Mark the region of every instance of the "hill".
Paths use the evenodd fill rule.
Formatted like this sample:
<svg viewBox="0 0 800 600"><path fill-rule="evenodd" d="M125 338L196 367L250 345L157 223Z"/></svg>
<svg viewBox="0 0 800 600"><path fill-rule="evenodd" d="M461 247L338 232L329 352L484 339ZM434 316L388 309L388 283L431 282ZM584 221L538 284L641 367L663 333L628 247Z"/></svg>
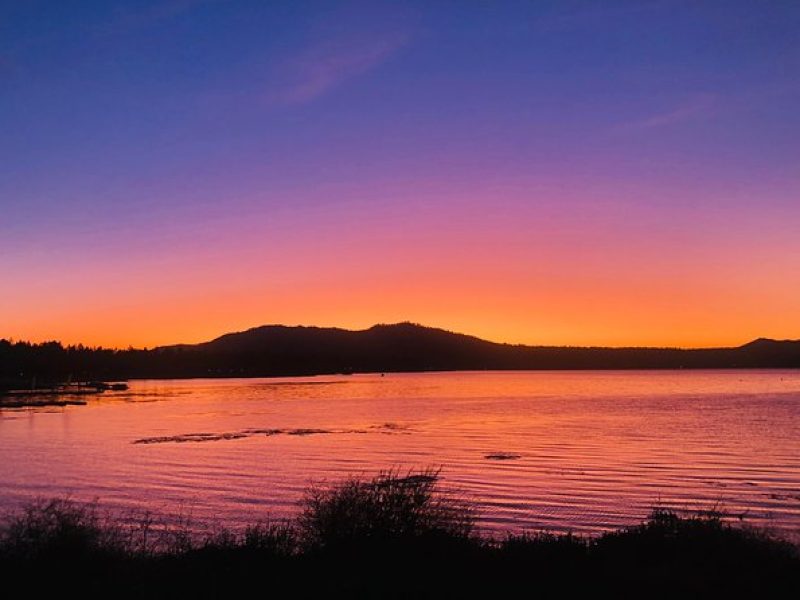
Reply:
<svg viewBox="0 0 800 600"><path fill-rule="evenodd" d="M336 328L270 325L225 335L205 343L159 347L151 350L112 350L62 346L56 342L37 345L0 340L0 381L25 380L34 377L61 381L67 377L93 379L187 377L278 376L363 372L478 370L596 369L800 368L800 341L759 339L738 347L697 349L526 346L496 343L471 336L409 323L399 323L355 331Z"/></svg>

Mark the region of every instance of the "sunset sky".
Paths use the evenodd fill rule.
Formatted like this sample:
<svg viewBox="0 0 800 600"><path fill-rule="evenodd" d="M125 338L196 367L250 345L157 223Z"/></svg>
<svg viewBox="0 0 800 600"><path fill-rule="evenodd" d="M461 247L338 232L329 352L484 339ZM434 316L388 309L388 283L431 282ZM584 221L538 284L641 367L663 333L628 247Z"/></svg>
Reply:
<svg viewBox="0 0 800 600"><path fill-rule="evenodd" d="M378 322L412 321L503 341L539 344L712 346L740 344L757 337L800 338L800 1L491 2L466 1L333 3L200 0L63 2L0 2L0 337L126 347L203 341L231 331L272 323L364 328Z"/></svg>

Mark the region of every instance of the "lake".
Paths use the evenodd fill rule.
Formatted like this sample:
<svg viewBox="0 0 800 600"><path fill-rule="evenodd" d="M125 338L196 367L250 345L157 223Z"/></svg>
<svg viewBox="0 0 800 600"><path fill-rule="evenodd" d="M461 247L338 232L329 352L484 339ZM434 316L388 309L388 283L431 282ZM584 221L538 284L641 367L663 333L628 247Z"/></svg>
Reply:
<svg viewBox="0 0 800 600"><path fill-rule="evenodd" d="M107 393L79 407L0 410L0 509L14 509L36 498L63 497L97 502L115 511L148 510L166 518L189 517L200 522L212 520L234 528L265 516L282 517L294 514L300 497L311 484L333 483L349 475L369 476L386 469L441 468L442 485L476 502L482 531L495 534L528 528L593 534L637 522L655 507L721 511L752 525L767 526L793 538L800 529L800 371L561 371L557 372L474 372L333 376L274 379L131 381L129 391Z"/></svg>

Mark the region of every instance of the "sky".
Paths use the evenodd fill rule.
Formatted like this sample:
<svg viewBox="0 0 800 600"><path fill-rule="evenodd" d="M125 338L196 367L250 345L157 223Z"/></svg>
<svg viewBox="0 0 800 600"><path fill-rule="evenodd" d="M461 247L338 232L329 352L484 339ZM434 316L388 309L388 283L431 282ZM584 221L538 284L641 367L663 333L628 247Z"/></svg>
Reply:
<svg viewBox="0 0 800 600"><path fill-rule="evenodd" d="M228 332L271 323L367 328L373 324L410 321L509 342L531 344L697 346L737 345L758 337L800 339L800 2L654 0L633 2L552 1L280 2L206 0L118 1L0 1L0 337L120 347L200 342Z"/></svg>

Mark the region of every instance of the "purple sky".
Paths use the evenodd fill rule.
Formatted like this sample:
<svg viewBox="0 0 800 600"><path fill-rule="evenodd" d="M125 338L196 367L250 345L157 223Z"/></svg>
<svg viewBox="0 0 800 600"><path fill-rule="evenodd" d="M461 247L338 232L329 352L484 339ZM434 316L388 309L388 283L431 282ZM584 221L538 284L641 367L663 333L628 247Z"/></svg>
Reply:
<svg viewBox="0 0 800 600"><path fill-rule="evenodd" d="M800 4L792 2L554 2L284 3L175 0L160 2L0 2L0 336L126 346L201 340L234 329L275 322L360 327L383 321L412 320L508 341L577 344L734 344L759 336L800 337L800 36Z"/></svg>

